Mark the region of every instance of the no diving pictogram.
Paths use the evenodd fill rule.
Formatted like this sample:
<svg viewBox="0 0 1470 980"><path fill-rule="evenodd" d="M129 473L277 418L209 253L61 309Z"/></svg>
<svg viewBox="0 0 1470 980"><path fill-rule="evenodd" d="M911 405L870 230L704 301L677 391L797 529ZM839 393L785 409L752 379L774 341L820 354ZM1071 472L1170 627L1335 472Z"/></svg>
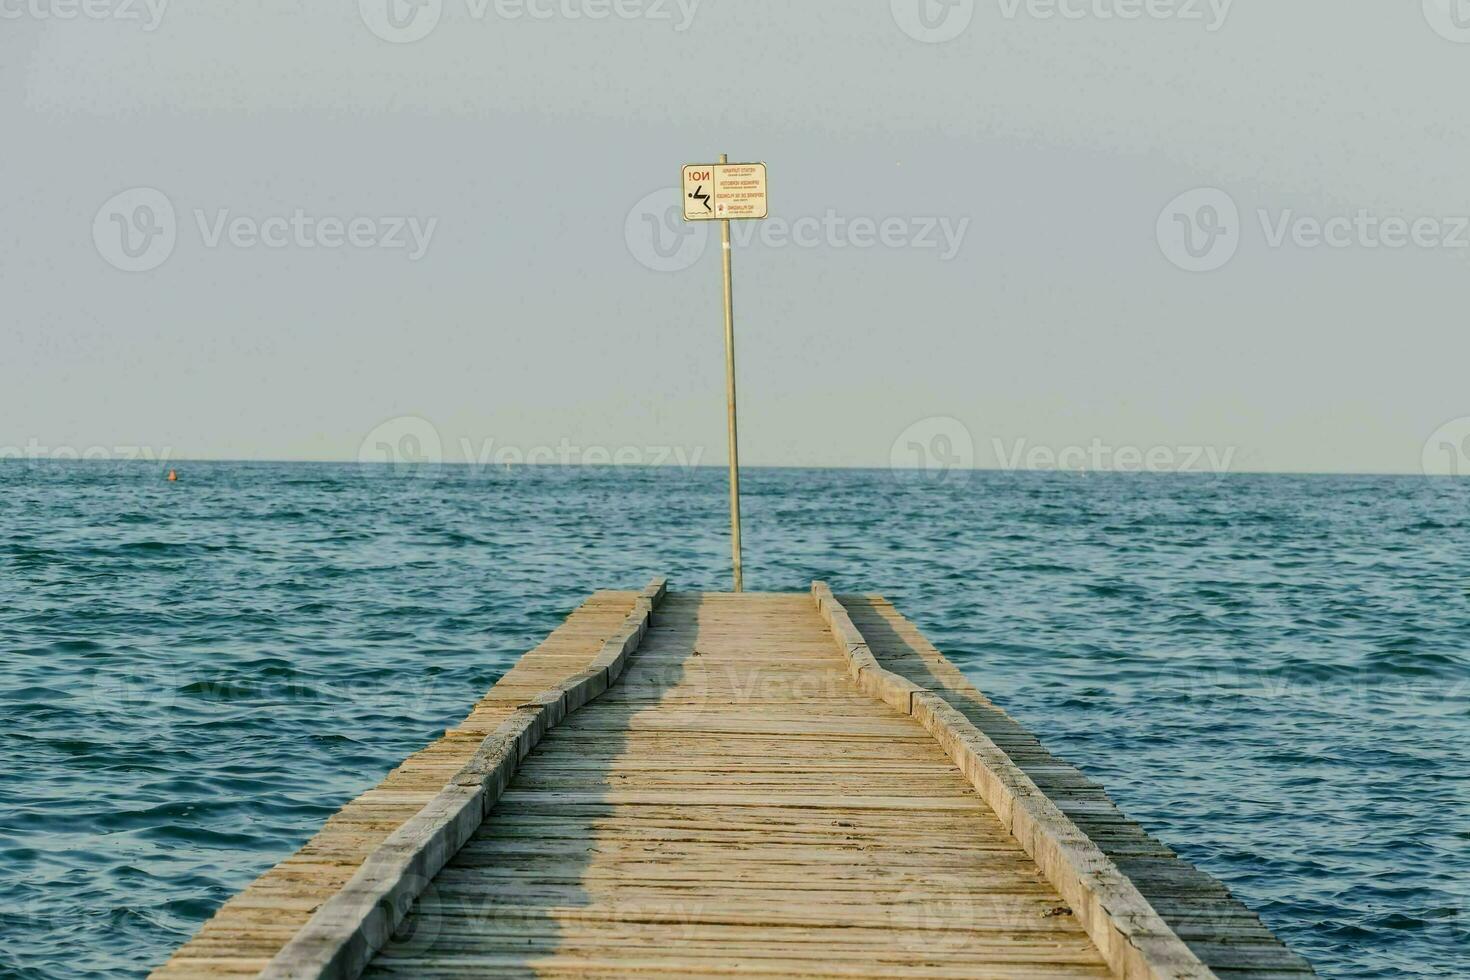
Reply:
<svg viewBox="0 0 1470 980"><path fill-rule="evenodd" d="M764 219L768 213L765 164L761 163L745 164L722 164L686 164L682 173L685 220L748 219Z"/></svg>

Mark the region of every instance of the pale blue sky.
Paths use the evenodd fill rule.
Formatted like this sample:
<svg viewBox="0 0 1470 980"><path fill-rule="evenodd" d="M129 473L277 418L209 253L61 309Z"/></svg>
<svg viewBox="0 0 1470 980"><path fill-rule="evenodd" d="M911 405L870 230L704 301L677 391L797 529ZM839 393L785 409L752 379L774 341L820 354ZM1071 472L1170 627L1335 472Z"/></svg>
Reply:
<svg viewBox="0 0 1470 980"><path fill-rule="evenodd" d="M776 219L735 251L744 462L751 464L886 466L902 432L937 416L962 424L978 466L999 465L1019 447L1212 448L1238 470L1415 472L1435 430L1470 413L1465 297L1470 275L1470 230L1459 247L1456 216L1470 215L1470 119L1463 110L1470 48L1435 31L1434 5L1240 0L1224 9L1192 0L1168 19L1102 19L1129 0L1071 0L1079 19L1047 18L1007 0L974 3L969 25L943 44L915 40L908 2L624 1L625 17L590 20L580 0L556 0L545 20L474 0L435 0L439 21L422 40L396 44L373 34L374 3L170 3L155 24L142 0L106 19L38 17L59 0L5 0L0 65L6 223L0 234L1 341L10 370L0 393L0 447L146 447L178 457L356 459L369 433L398 415L429 419L451 460L492 447L676 447L708 464L724 459L724 405L718 245L638 244L651 193L675 187L681 164L715 158L767 161ZM1232 258L1214 271L1188 272L1171 260L1166 204L1195 187L1222 190L1240 212ZM127 273L108 260L106 201L137 187L160 192L174 211L174 247L155 268ZM1297 222L1362 212L1418 220L1425 245L1373 249L1358 226L1340 247L1318 246ZM363 245L322 245L315 222L358 218ZM303 239L286 225L298 211L314 230ZM282 248L254 243L251 232L281 235Z"/></svg>

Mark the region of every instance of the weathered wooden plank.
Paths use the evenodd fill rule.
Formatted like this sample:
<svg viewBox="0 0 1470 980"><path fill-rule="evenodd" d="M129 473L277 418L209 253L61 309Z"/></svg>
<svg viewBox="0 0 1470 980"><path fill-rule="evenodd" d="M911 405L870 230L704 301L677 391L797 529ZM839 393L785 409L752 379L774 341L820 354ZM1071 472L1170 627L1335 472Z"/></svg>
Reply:
<svg viewBox="0 0 1470 980"><path fill-rule="evenodd" d="M1043 870L1034 820L1017 840L1017 807L998 814L933 733L933 718L946 711L979 733L1072 833L1106 855L1115 876L1131 875L1149 894L1185 952L1223 968L1220 976L1260 979L1310 976L1310 969L1211 878L1194 871L1120 813L1098 786L1048 753L1036 738L983 698L907 621L881 599L832 600L823 611L805 594L666 594L597 593L500 681L460 724L332 818L317 837L230 902L156 976L189 977L352 975L352 956L343 970L280 957L309 921L325 921L321 909L352 906L365 919L364 882L380 889L403 864L371 872L390 838L436 853L404 923L370 960L371 977L690 977L735 974L772 977L996 977L1210 976L1209 967L1118 956L1123 934L1098 933L1099 908L1074 909ZM456 811L444 801L482 790L494 786L448 845L427 844ZM625 621L645 613L645 629L628 629Z"/></svg>
<svg viewBox="0 0 1470 980"><path fill-rule="evenodd" d="M527 758L478 833L452 860L406 922L406 936L387 945L366 972L370 976L454 977L498 970L526 975L718 975L733 972L770 976L1107 976L1102 956L1055 891L920 724L869 699L853 682L812 602L799 596L715 596L671 594L618 688L557 729Z"/></svg>

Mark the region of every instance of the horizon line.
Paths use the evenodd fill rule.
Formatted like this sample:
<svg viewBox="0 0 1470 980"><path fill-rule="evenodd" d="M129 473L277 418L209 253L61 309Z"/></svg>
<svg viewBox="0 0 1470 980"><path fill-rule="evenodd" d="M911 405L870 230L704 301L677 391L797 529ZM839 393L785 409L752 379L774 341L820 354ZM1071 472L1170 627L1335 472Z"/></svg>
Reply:
<svg viewBox="0 0 1470 980"><path fill-rule="evenodd" d="M448 460L418 463L312 458L172 457L148 459L24 456L0 455L0 466L13 463L124 463L150 465L165 468L184 464L285 465L323 465L383 468L454 467L481 469L531 468L536 469L709 470L727 471L728 464L538 462L504 463ZM1059 467L1044 468L971 466L953 468L954 472L993 474L1040 474L1213 477L1240 476L1315 476L1418 477L1429 480L1464 478L1470 474L1432 474L1418 471L1366 470L1282 470L1248 469L1203 470L1103 469ZM836 471L922 473L935 471L926 468L841 464L832 465L741 463L740 470L832 470Z"/></svg>

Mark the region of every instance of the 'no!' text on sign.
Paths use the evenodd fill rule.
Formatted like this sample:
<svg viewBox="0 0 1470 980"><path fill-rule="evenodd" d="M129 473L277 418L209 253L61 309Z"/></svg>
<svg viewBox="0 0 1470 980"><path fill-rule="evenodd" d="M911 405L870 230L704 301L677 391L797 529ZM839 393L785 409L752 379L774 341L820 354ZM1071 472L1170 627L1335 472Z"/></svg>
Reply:
<svg viewBox="0 0 1470 980"><path fill-rule="evenodd" d="M682 172L682 185L685 220L765 219L768 215L766 168L765 163L685 165Z"/></svg>

